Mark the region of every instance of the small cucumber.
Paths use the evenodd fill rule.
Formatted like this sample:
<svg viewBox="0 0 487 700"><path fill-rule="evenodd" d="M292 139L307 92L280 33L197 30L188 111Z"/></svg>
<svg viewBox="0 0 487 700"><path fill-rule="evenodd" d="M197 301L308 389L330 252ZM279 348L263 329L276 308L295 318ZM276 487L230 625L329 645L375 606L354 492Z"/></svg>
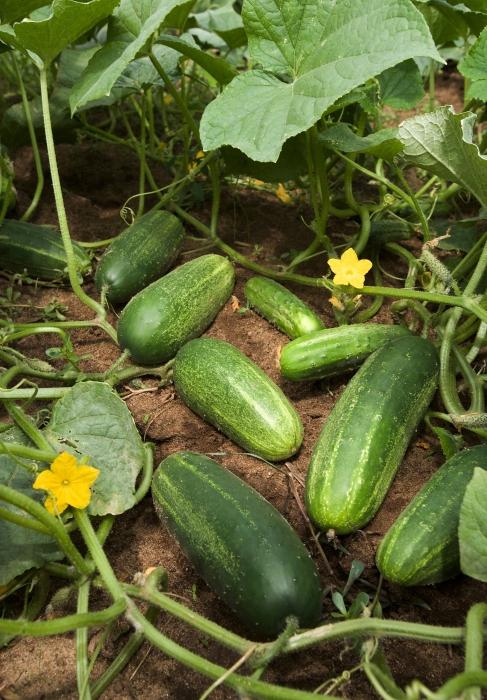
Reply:
<svg viewBox="0 0 487 700"><path fill-rule="evenodd" d="M174 357L179 348L189 340L201 334L212 322L231 294L236 279L233 266L228 259L216 254L210 254L196 258L173 270L135 295L123 310L118 325L118 339L121 347L128 349L134 361L144 365L153 365L164 362Z"/></svg>
<svg viewBox="0 0 487 700"><path fill-rule="evenodd" d="M479 445L459 452L442 465L410 503L388 531L380 544L376 559L379 570L387 580L405 586L413 586L439 583L460 573L460 561L458 535L459 516L465 490L473 475L475 468L487 469L487 445Z"/></svg>
<svg viewBox="0 0 487 700"><path fill-rule="evenodd" d="M48 226L39 225L14 220L4 219L0 227L0 268L15 273L21 273L25 272L31 277L47 281L64 279L68 278L66 257L61 236L56 230ZM91 265L90 258L82 248L73 241L73 247L78 271L82 274L88 271Z"/></svg>
<svg viewBox="0 0 487 700"><path fill-rule="evenodd" d="M293 381L310 380L315 380L343 373L360 365L370 354L381 346L397 337L408 335L409 331L401 326L396 325L374 324L369 323L341 326L317 331L303 336L294 340L283 347L280 358L281 373L285 378Z"/></svg>
<svg viewBox="0 0 487 700"><path fill-rule="evenodd" d="M371 355L353 377L333 409L321 433L313 452L308 472L305 493L308 512L312 520L322 529L333 529L339 534L354 532L370 521L380 506L400 464L415 429L436 391L439 364L436 350L430 342L420 337L408 335L385 344Z"/></svg>
<svg viewBox="0 0 487 700"><path fill-rule="evenodd" d="M279 512L257 492L240 479L204 455L188 452L179 452L169 456L160 464L153 477L152 494L156 511L161 519L176 538L198 573L234 612L241 621L258 636L277 635L282 631L287 617L292 615L298 618L301 626L312 626L319 621L322 594L316 568L307 550L295 532Z"/></svg>
<svg viewBox="0 0 487 700"><path fill-rule="evenodd" d="M107 300L113 304L123 304L150 283L162 276L171 266L177 257L183 245L185 233L182 225L178 218L168 211L149 211L116 237L99 261L95 276L95 280L98 291L105 287Z"/></svg>
<svg viewBox="0 0 487 700"><path fill-rule="evenodd" d="M275 281L264 277L252 277L247 282L244 289L247 304L254 309L266 319L291 338L296 338L303 335L323 328L324 324L314 312L304 302L282 285Z"/></svg>
<svg viewBox="0 0 487 700"><path fill-rule="evenodd" d="M173 379L177 392L190 408L245 449L269 460L276 461L287 459L299 449L303 438L303 427L297 412L278 386L256 365L236 348L227 342L211 338L201 338L192 341L183 346L176 356L173 372Z"/></svg>

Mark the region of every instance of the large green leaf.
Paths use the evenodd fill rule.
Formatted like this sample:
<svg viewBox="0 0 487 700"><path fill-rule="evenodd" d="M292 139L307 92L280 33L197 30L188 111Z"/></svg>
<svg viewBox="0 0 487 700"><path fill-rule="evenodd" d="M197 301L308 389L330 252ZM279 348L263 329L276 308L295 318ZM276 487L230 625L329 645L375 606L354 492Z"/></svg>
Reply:
<svg viewBox="0 0 487 700"><path fill-rule="evenodd" d="M476 579L487 582L487 472L480 468L476 468L472 479L467 487L460 512L459 530L460 556L461 568L464 573Z"/></svg>
<svg viewBox="0 0 487 700"><path fill-rule="evenodd" d="M187 4L187 0L122 0L120 6L109 21L108 39L106 44L95 54L81 78L74 87L70 99L72 114L85 104L109 95L116 82L132 60L136 58L153 36L160 28L172 10L181 5Z"/></svg>
<svg viewBox="0 0 487 700"><path fill-rule="evenodd" d="M390 160L401 151L403 147L401 142L398 138L398 132L397 128L386 128L371 134L364 137L360 137L352 130L350 126L344 123L339 123L330 127L320 134L320 139L328 146L346 153L367 153L379 158Z"/></svg>
<svg viewBox="0 0 487 700"><path fill-rule="evenodd" d="M383 72L378 78L380 89L380 98L383 104L387 105L395 109L412 109L425 95L421 74L417 65L413 59L408 60L390 68Z"/></svg>
<svg viewBox="0 0 487 700"><path fill-rule="evenodd" d="M32 12L38 8L47 4L45 0L1 0L0 5L0 21L3 23L9 23L11 24L28 16Z"/></svg>
<svg viewBox="0 0 487 700"><path fill-rule="evenodd" d="M253 64L259 64L263 67L237 76L205 110L201 124L201 133L204 150L211 150L224 145L231 145L241 150L254 160L276 162L285 140L310 128L336 100L387 68L416 55L428 56L440 60L425 21L409 0L364 0L357 2L326 0L245 0L242 14L249 41L249 48Z"/></svg>
<svg viewBox="0 0 487 700"><path fill-rule="evenodd" d="M49 17L39 21L28 19L14 25L14 29L17 40L22 47L34 54L46 65L50 64L62 50L77 39L112 12L120 0L93 0L85 2L77 0L54 0Z"/></svg>
<svg viewBox="0 0 487 700"><path fill-rule="evenodd" d="M487 208L487 157L480 154L478 147L473 142L473 128L476 116L469 112L455 114L452 107L444 106L435 111L407 119L399 126L399 137L404 145L404 154L408 162L422 168L444 179L458 183L473 194L483 206Z"/></svg>
<svg viewBox="0 0 487 700"><path fill-rule="evenodd" d="M477 99L487 101L487 26L472 46L462 62L459 65L459 70L469 82L466 95L466 100Z"/></svg>
<svg viewBox="0 0 487 700"><path fill-rule="evenodd" d="M144 447L131 415L126 405L106 383L89 381L77 384L55 404L50 423L46 431L47 437L59 448L81 457L87 455L89 463L101 472L93 487L93 495L89 508L90 515L120 514L134 506L135 482L145 460Z"/></svg>
<svg viewBox="0 0 487 700"><path fill-rule="evenodd" d="M54 539L48 536L0 519L0 586L7 584L15 577L32 568L39 568L49 561L62 559L64 556ZM15 460L7 455L0 453L0 484L13 488L22 494L30 497L37 501L42 501L45 497L45 493L32 489L34 477ZM1 434L1 442L12 443L34 446L19 428L13 428ZM1 501L1 507L25 516L24 512Z"/></svg>

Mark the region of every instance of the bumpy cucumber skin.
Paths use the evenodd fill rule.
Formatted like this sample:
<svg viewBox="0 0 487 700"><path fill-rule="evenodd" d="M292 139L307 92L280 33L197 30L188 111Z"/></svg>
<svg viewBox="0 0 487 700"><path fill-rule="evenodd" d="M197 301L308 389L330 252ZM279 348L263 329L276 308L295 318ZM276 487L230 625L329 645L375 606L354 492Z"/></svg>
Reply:
<svg viewBox="0 0 487 700"><path fill-rule="evenodd" d="M374 351L387 342L404 335L409 335L409 331L401 326L380 324L354 324L354 325L323 329L303 336L292 341L283 347L280 357L280 366L282 375L287 379L294 381L315 380L340 374L358 366Z"/></svg>
<svg viewBox="0 0 487 700"><path fill-rule="evenodd" d="M315 625L319 620L322 594L316 568L307 550L295 532L279 512L257 492L240 479L204 455L188 452L178 452L166 458L155 472L152 484L152 493L156 510L161 519L176 538L198 573L234 612L241 621L259 637L279 634L282 630L287 616L295 615L303 627Z"/></svg>
<svg viewBox="0 0 487 700"><path fill-rule="evenodd" d="M458 536L459 516L465 490L477 467L487 470L487 445L480 445L459 452L442 465L410 503L388 531L377 549L376 564L386 580L405 586L415 586L439 583L458 574L460 570L460 560Z"/></svg>
<svg viewBox="0 0 487 700"><path fill-rule="evenodd" d="M26 222L5 219L0 226L0 267L11 272L22 273L25 269L30 277L48 281L68 278L66 257L61 236L58 232L50 227L33 224ZM79 273L87 272L91 265L90 258L82 248L73 241L73 247Z"/></svg>
<svg viewBox="0 0 487 700"><path fill-rule="evenodd" d="M145 214L116 237L99 261L94 279L99 292L105 287L107 300L113 304L123 304L150 283L162 276L171 266L176 259L183 245L185 233L180 220L169 212L156 210Z"/></svg>
<svg viewBox="0 0 487 700"><path fill-rule="evenodd" d="M282 285L275 281L264 277L256 277L249 278L244 289L247 304L291 338L296 338L308 333L322 329L324 324L309 306Z"/></svg>
<svg viewBox="0 0 487 700"><path fill-rule="evenodd" d="M216 254L210 254L192 260L177 268L144 289L133 297L121 314L118 326L118 338L120 346L129 350L131 356L135 362L145 365L155 365L173 358L180 347L189 340L201 334L212 322L231 294L236 279L233 266L228 259Z"/></svg>
<svg viewBox="0 0 487 700"><path fill-rule="evenodd" d="M425 339L411 335L391 341L374 352L352 378L327 420L314 449L308 471L305 493L308 512L313 521L323 530L334 529L339 535L354 532L370 521L380 506L400 464L415 429L435 393L439 369L437 353L433 345Z"/></svg>
<svg viewBox="0 0 487 700"><path fill-rule="evenodd" d="M279 387L256 365L236 348L227 342L211 338L199 338L188 343L178 352L173 369L173 379L176 390L186 404L196 413L223 432L228 437L248 451L271 461L284 460L296 453L303 440L303 426L296 411Z"/></svg>

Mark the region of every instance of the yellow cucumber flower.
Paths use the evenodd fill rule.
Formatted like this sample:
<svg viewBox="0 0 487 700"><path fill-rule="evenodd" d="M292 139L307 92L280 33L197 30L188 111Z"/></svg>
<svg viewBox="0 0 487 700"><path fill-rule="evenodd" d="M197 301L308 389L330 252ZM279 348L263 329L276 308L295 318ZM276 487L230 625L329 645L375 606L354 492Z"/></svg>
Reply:
<svg viewBox="0 0 487 700"><path fill-rule="evenodd" d="M365 279L365 274L372 268L372 262L367 259L359 260L354 249L350 248L343 253L340 259L333 258L328 260L328 264L334 274L333 283L339 285L350 285L356 288L360 288L364 287Z"/></svg>
<svg viewBox="0 0 487 700"><path fill-rule="evenodd" d="M101 472L92 466L80 464L74 456L66 452L62 452L57 456L48 469L41 472L37 477L33 485L33 489L42 489L48 491L49 495L43 504L51 514L61 514L69 505L82 510L87 507L91 499L91 492L90 488Z"/></svg>
<svg viewBox="0 0 487 700"><path fill-rule="evenodd" d="M283 203L288 205L292 203L292 198L282 183L279 183L278 187L276 189L275 193L279 200Z"/></svg>

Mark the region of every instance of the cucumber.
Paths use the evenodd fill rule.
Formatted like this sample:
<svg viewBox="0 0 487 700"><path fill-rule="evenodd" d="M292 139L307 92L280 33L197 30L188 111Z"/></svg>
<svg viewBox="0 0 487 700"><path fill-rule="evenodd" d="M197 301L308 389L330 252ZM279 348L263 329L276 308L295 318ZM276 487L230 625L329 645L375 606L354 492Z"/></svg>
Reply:
<svg viewBox="0 0 487 700"><path fill-rule="evenodd" d="M314 312L304 302L282 285L275 281L264 277L252 277L246 283L244 291L248 306L253 308L266 319L291 338L295 338L324 328L324 324Z"/></svg>
<svg viewBox="0 0 487 700"><path fill-rule="evenodd" d="M185 233L182 224L176 216L166 211L151 211L141 217L116 237L99 261L96 272L95 280L98 291L105 287L107 300L113 304L123 304L150 283L162 276L171 266L177 257L183 245Z"/></svg>
<svg viewBox="0 0 487 700"><path fill-rule="evenodd" d="M412 586L439 583L460 573L460 560L458 536L459 515L466 488L472 477L476 467L487 470L487 445L479 445L459 452L442 465L410 503L388 531L380 544L376 559L379 570L387 580L405 586Z"/></svg>
<svg viewBox="0 0 487 700"><path fill-rule="evenodd" d="M236 279L233 266L228 259L216 254L209 254L194 259L177 268L136 294L122 311L118 326L118 340L121 347L128 349L133 360L144 365L152 365L164 362L172 358L181 346L189 340L201 334L212 322L231 294Z"/></svg>
<svg viewBox="0 0 487 700"><path fill-rule="evenodd" d="M0 268L15 273L21 273L25 272L31 277L47 281L64 279L68 278L66 257L61 236L56 230L49 226L38 225L14 220L4 219L0 227ZM89 256L80 246L73 242L73 247L78 270L81 274L90 270L91 262Z"/></svg>
<svg viewBox="0 0 487 700"><path fill-rule="evenodd" d="M342 326L322 330L310 333L294 340L283 347L280 357L281 374L286 378L293 381L310 380L315 380L339 374L357 367L375 350L387 342L397 337L410 334L403 326L367 323Z"/></svg>
<svg viewBox="0 0 487 700"><path fill-rule="evenodd" d="M321 529L333 529L339 534L354 532L370 521L380 506L399 466L415 429L431 400L437 386L438 360L436 349L428 340L410 334L387 343L373 353L353 377L333 409L321 433L313 452L308 472L305 493L308 514Z"/></svg>
<svg viewBox="0 0 487 700"><path fill-rule="evenodd" d="M161 519L176 538L198 573L245 625L259 636L274 636L282 631L287 617L292 615L298 618L301 626L313 626L319 621L322 595L316 568L307 550L295 532L279 512L257 492L240 479L206 456L189 452L179 452L167 457L156 470L152 483L152 494L156 511Z"/></svg>
<svg viewBox="0 0 487 700"><path fill-rule="evenodd" d="M211 338L200 338L187 343L177 354L173 369L173 377L175 388L182 399L191 409L248 451L272 461L286 460L299 449L303 438L303 427L297 412L278 386L256 365L236 348L227 342Z"/></svg>

